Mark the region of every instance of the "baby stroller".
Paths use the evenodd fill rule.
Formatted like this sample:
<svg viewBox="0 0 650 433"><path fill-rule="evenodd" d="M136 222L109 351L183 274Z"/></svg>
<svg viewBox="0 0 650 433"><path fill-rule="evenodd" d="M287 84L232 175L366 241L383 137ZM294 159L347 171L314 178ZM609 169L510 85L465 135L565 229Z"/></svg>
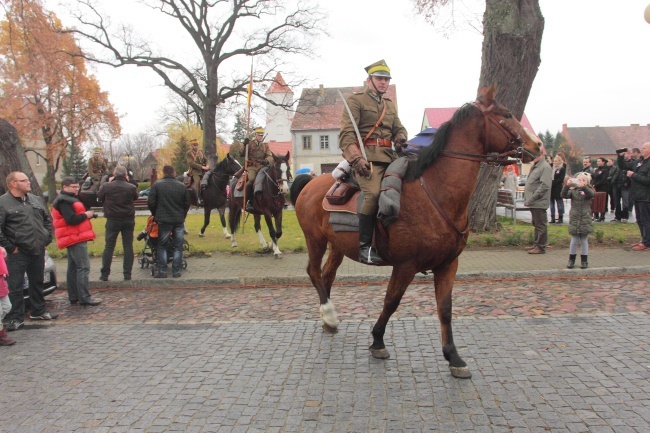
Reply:
<svg viewBox="0 0 650 433"><path fill-rule="evenodd" d="M150 216L147 221L146 227L137 237L138 240L145 240L141 256L138 260L141 269L151 265L151 275L153 276L157 271L156 263L158 242L158 225L154 220L153 216ZM173 245L170 241L167 246L167 262L170 263L173 261ZM183 246L183 251L189 252L190 247L187 239L184 239ZM187 262L183 257L182 264L182 269L187 269Z"/></svg>

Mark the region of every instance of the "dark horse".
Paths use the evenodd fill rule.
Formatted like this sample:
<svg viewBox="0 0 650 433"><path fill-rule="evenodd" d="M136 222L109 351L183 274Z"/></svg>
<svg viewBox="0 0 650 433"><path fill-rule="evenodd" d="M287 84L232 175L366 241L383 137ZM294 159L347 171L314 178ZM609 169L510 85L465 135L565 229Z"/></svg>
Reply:
<svg viewBox="0 0 650 433"><path fill-rule="evenodd" d="M452 290L458 265L458 257L464 248L468 231L468 204L475 186L481 161L505 165L509 156L531 160L539 151L538 141L526 132L510 111L494 100L495 89L485 87L480 90L476 101L460 108L450 121L440 127L431 145L422 150L416 163L411 164L403 183L399 218L387 228L387 265L392 265L393 269L384 300L383 309L372 331L373 342L369 349L375 358L385 359L390 356L384 344L385 329L391 315L396 311L407 288L418 272L432 271L434 275L435 296L439 321L441 325L443 353L454 377L471 378L471 372L458 353L452 336ZM331 288L344 256L358 262L359 237L357 232L334 232L328 221L329 213L323 209L322 200L334 181L330 175L321 175L312 181L310 176L297 178L290 189L297 217L305 236L309 259L307 272L320 297L320 311L325 331L335 332L338 324L335 308L330 299ZM320 267L329 243L330 250L325 266ZM486 156L497 151L499 156Z"/></svg>
<svg viewBox="0 0 650 433"><path fill-rule="evenodd" d="M281 252L277 244L282 234L282 213L285 202L285 195L289 190L288 184L292 177L290 169L290 152L283 156L273 155L274 162L263 176L262 187L262 193L254 196L254 203L256 211L254 215L254 227L263 249L272 249L276 258L281 258ZM232 234L231 243L233 248L238 246L235 237L235 233L238 227L243 207L243 197L235 197L234 191L235 181L231 186L231 193L229 199L229 223ZM264 216L272 242L267 243L261 231L260 216ZM272 223L275 219L275 227Z"/></svg>
<svg viewBox="0 0 650 433"><path fill-rule="evenodd" d="M199 237L203 237L206 228L210 222L211 211L216 208L219 213L221 224L223 229L224 237L230 239L232 234L228 233L224 214L227 201L227 187L231 176L241 169L241 166L237 160L229 155L224 158L211 170L206 188L202 191L202 195L204 212L204 223L200 231ZM196 196L193 192L190 194L191 200L191 205L198 206Z"/></svg>

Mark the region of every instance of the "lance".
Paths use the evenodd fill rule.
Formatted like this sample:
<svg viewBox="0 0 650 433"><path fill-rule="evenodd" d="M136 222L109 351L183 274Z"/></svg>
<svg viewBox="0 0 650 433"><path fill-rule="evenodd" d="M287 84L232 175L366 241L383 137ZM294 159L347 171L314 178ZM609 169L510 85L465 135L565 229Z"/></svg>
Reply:
<svg viewBox="0 0 650 433"><path fill-rule="evenodd" d="M250 121L251 105L253 82L253 60L251 57L251 63L250 78L249 85L247 91L247 108L246 131L246 139L248 139L248 142L245 146L245 156L244 171L242 175L245 176L246 181L244 185L243 204L243 209L242 232L244 231L244 227L246 219L246 213L247 191L248 190L247 185L249 179L247 178L248 172L247 173L248 163L249 150L250 138L249 139L250 131Z"/></svg>

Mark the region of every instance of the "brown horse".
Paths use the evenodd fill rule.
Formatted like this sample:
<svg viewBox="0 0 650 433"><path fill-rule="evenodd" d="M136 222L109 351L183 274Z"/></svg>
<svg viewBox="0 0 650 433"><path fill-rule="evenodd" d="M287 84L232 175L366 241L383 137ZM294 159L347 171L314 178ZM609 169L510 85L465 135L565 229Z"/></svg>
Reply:
<svg viewBox="0 0 650 433"><path fill-rule="evenodd" d="M482 88L479 93L476 101L460 108L450 121L440 127L431 145L422 150L417 161L410 166L403 184L399 217L387 229L387 247L386 261L393 269L385 297L383 309L372 331L373 342L370 348L373 357L384 359L390 356L383 339L387 323L397 308L408 286L418 272L432 271L434 275L435 295L442 336L443 353L454 377L471 378L470 370L457 352L452 336L452 290L458 265L458 257L464 248L468 232L468 203L474 189L481 162L507 165L510 155L529 161L539 152L539 143L526 132L510 111L494 100L495 88ZM321 317L326 331L335 332L338 325L335 309L330 299L331 287L344 256L358 262L359 238L357 232L334 232L328 221L329 213L323 209L322 200L334 181L330 175L322 175L311 181L311 177L296 178L291 191L297 217L305 236L309 257L307 272L319 295ZM325 266L320 267L329 243L330 249ZM495 152L500 155L490 156L486 155Z"/></svg>
<svg viewBox="0 0 650 433"><path fill-rule="evenodd" d="M254 219L254 227L263 248L273 250L275 258L281 258L281 251L277 244L279 239L282 235L282 213L285 202L285 195L289 190L288 184L292 179L290 168L290 155L288 151L286 156L277 156L273 154L274 163L270 165L263 177L262 184L262 193L253 197L256 212L253 213ZM236 178L231 184L231 193L229 197L229 222L232 235L230 245L234 248L238 246L235 238L235 234L240 222L243 206L243 198L235 192ZM271 237L271 242L267 242L262 234L260 221L263 214Z"/></svg>

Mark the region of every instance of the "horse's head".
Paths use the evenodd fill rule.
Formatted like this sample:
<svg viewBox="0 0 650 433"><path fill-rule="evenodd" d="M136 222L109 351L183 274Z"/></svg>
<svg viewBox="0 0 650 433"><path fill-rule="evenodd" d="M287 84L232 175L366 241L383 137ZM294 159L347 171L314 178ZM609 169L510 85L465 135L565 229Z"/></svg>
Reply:
<svg viewBox="0 0 650 433"><path fill-rule="evenodd" d="M293 178L290 169L290 154L288 151L285 156L277 156L273 154L274 163L273 166L275 174L275 180L282 194L286 194L289 190L289 182Z"/></svg>
<svg viewBox="0 0 650 433"><path fill-rule="evenodd" d="M227 154L225 158L218 164L214 171L217 171L217 167L219 169L218 171L226 174L229 176L231 176L238 172L242 167L240 163L234 158Z"/></svg>
<svg viewBox="0 0 650 433"><path fill-rule="evenodd" d="M494 85L481 88L473 105L480 109L485 119L485 140L484 145L485 153L495 152L505 156L511 156L522 159L525 163L532 161L540 152L541 141L521 125L508 109L495 100L496 89Z"/></svg>

